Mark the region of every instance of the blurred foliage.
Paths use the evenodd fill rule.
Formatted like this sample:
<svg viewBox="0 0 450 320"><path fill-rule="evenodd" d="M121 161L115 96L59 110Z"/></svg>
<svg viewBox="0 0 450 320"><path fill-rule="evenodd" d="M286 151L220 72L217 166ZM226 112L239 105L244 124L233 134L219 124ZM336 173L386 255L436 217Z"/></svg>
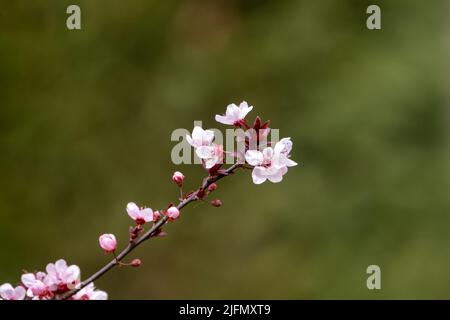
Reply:
<svg viewBox="0 0 450 320"><path fill-rule="evenodd" d="M160 209L177 198L177 191L169 179L175 169L187 174L186 186L195 187L204 174L199 166L175 166L170 162L171 132L177 128L192 128L194 120L203 120L205 127L224 128L214 122L214 114L224 112L226 104L246 100L256 107L250 117L259 114L294 140L293 158L302 165L292 169L281 184L252 185L249 172L221 182L216 194L225 204L218 209L199 203L185 209L182 219L167 227L169 237L153 240L131 254L144 260L141 269L119 268L95 283L115 298L449 298L450 239L448 70L448 30L446 1L376 1L382 11L382 31L366 30L366 9L370 1L145 1L33 1L17 0L0 4L0 283L18 280L21 270L44 269L46 263L62 257L82 267L82 275L87 276L108 261L97 245L98 234L113 231L125 246L130 219L125 214L125 203L132 201ZM77 3L82 9L82 31L68 31L65 26L67 5ZM366 267L374 263L382 268L382 291L366 290Z"/></svg>

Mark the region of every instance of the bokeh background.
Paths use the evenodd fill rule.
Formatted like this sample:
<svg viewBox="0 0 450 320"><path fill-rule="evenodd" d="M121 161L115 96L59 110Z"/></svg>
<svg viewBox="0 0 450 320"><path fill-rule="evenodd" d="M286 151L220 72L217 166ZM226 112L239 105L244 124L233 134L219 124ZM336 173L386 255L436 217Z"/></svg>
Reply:
<svg viewBox="0 0 450 320"><path fill-rule="evenodd" d="M260 115L294 140L293 159L302 165L291 169L281 184L252 185L250 172L222 181L215 195L225 203L218 209L199 203L185 209L181 219L167 227L168 237L146 243L130 256L143 259L142 268L117 268L95 283L114 299L212 298L450 298L450 209L448 79L449 10L447 1L376 1L382 12L382 31L369 31L366 27L366 8L373 1L144 1L28 1L1 1L0 15L0 283L17 281L22 270L38 270L61 257L81 267L85 278L109 260L98 247L98 234L112 231L125 246L130 220L125 212L125 204L130 201L160 209L178 197L170 178L174 170L184 171L188 188L196 186L204 174L199 166L172 164L170 135L175 128L192 128L194 120L204 120L204 127L225 128L214 122L214 114L223 113L228 103L246 100L255 107L250 116ZM369 291L366 287L366 268L375 263L382 269L382 291ZM66 30L67 5L78 4L82 12L82 31Z"/></svg>

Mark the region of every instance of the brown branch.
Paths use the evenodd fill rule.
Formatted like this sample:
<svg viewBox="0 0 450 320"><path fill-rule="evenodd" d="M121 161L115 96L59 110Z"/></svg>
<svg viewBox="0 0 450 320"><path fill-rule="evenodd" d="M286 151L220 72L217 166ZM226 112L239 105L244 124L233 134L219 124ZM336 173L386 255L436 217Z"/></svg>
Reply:
<svg viewBox="0 0 450 320"><path fill-rule="evenodd" d="M115 258L87 279L81 282L81 285L76 289L67 292L60 296L60 299L68 299L80 290L99 278L116 266L132 251L143 242L149 239L157 233L164 224L168 221L168 216L163 214L163 217L156 222L149 230L136 240L128 244L126 248L119 253ZM204 180L201 186L187 197L179 202L177 206L179 210L186 206L190 203L198 200L202 197L197 196L201 190L205 190L213 183L233 173L236 168L244 166L241 163L236 163L224 171L213 176L210 176Z"/></svg>

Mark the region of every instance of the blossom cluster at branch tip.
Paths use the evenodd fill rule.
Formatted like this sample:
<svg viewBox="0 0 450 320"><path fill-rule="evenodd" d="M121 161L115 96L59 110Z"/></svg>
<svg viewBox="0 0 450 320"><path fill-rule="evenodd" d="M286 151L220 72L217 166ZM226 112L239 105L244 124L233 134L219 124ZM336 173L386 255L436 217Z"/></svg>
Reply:
<svg viewBox="0 0 450 320"><path fill-rule="evenodd" d="M274 142L266 142L270 130L269 121L262 122L259 116L256 117L251 127L245 120L246 115L254 108L244 101L238 105L234 104L229 104L224 115L216 115L216 121L225 124L246 129L244 138L238 136L238 141L245 142L245 150L239 150L233 154L238 161L243 161L253 168L252 175L252 179L255 184L260 184L268 180L274 183L282 181L284 175L288 172L288 168L298 164L290 159L290 153L292 149L292 142L290 138L283 138L275 144ZM197 155L202 161L204 167L209 170L210 174L218 173L220 168L223 163L223 157L225 152L222 145L214 144L214 131L210 130L205 130L198 126L193 129L192 136L187 134L186 139L190 145L194 148ZM210 186L209 193L216 188Z"/></svg>
<svg viewBox="0 0 450 320"><path fill-rule="evenodd" d="M46 267L46 272L24 273L21 277L21 284L14 288L11 284L7 283L0 286L0 296L1 300L49 300L54 299L73 289L77 289L81 286L80 277L80 268L75 265L68 266L65 260L61 259L53 263L49 263ZM96 290L92 282L90 285L82 289L70 298L74 300L103 300L107 299L107 295L105 291ZM83 291L85 293L80 295Z"/></svg>

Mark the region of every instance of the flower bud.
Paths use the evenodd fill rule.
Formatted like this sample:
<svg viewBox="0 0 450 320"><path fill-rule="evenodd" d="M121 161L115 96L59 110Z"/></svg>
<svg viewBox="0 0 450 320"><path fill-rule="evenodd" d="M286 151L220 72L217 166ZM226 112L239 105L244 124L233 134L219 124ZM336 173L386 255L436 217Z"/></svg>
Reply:
<svg viewBox="0 0 450 320"><path fill-rule="evenodd" d="M99 243L101 248L107 253L113 252L116 250L117 246L117 242L115 236L112 234L104 234L99 237Z"/></svg>
<svg viewBox="0 0 450 320"><path fill-rule="evenodd" d="M177 184L178 187L182 187L183 182L185 177L184 176L181 172L177 171L173 173L172 180L175 184Z"/></svg>
<svg viewBox="0 0 450 320"><path fill-rule="evenodd" d="M208 186L208 191L211 192L217 189L217 184L215 183L213 183Z"/></svg>
<svg viewBox="0 0 450 320"><path fill-rule="evenodd" d="M178 218L180 214L180 212L177 207L173 206L167 209L167 216L168 216L170 221L172 221Z"/></svg>
<svg viewBox="0 0 450 320"><path fill-rule="evenodd" d="M155 222L159 220L161 216L161 213L158 211L154 211L153 214L153 221Z"/></svg>
<svg viewBox="0 0 450 320"><path fill-rule="evenodd" d="M135 267L139 267L142 263L140 259L133 259L130 264L130 266Z"/></svg>
<svg viewBox="0 0 450 320"><path fill-rule="evenodd" d="M213 206L216 207L220 207L222 204L221 200L217 199L213 200L209 203Z"/></svg>

